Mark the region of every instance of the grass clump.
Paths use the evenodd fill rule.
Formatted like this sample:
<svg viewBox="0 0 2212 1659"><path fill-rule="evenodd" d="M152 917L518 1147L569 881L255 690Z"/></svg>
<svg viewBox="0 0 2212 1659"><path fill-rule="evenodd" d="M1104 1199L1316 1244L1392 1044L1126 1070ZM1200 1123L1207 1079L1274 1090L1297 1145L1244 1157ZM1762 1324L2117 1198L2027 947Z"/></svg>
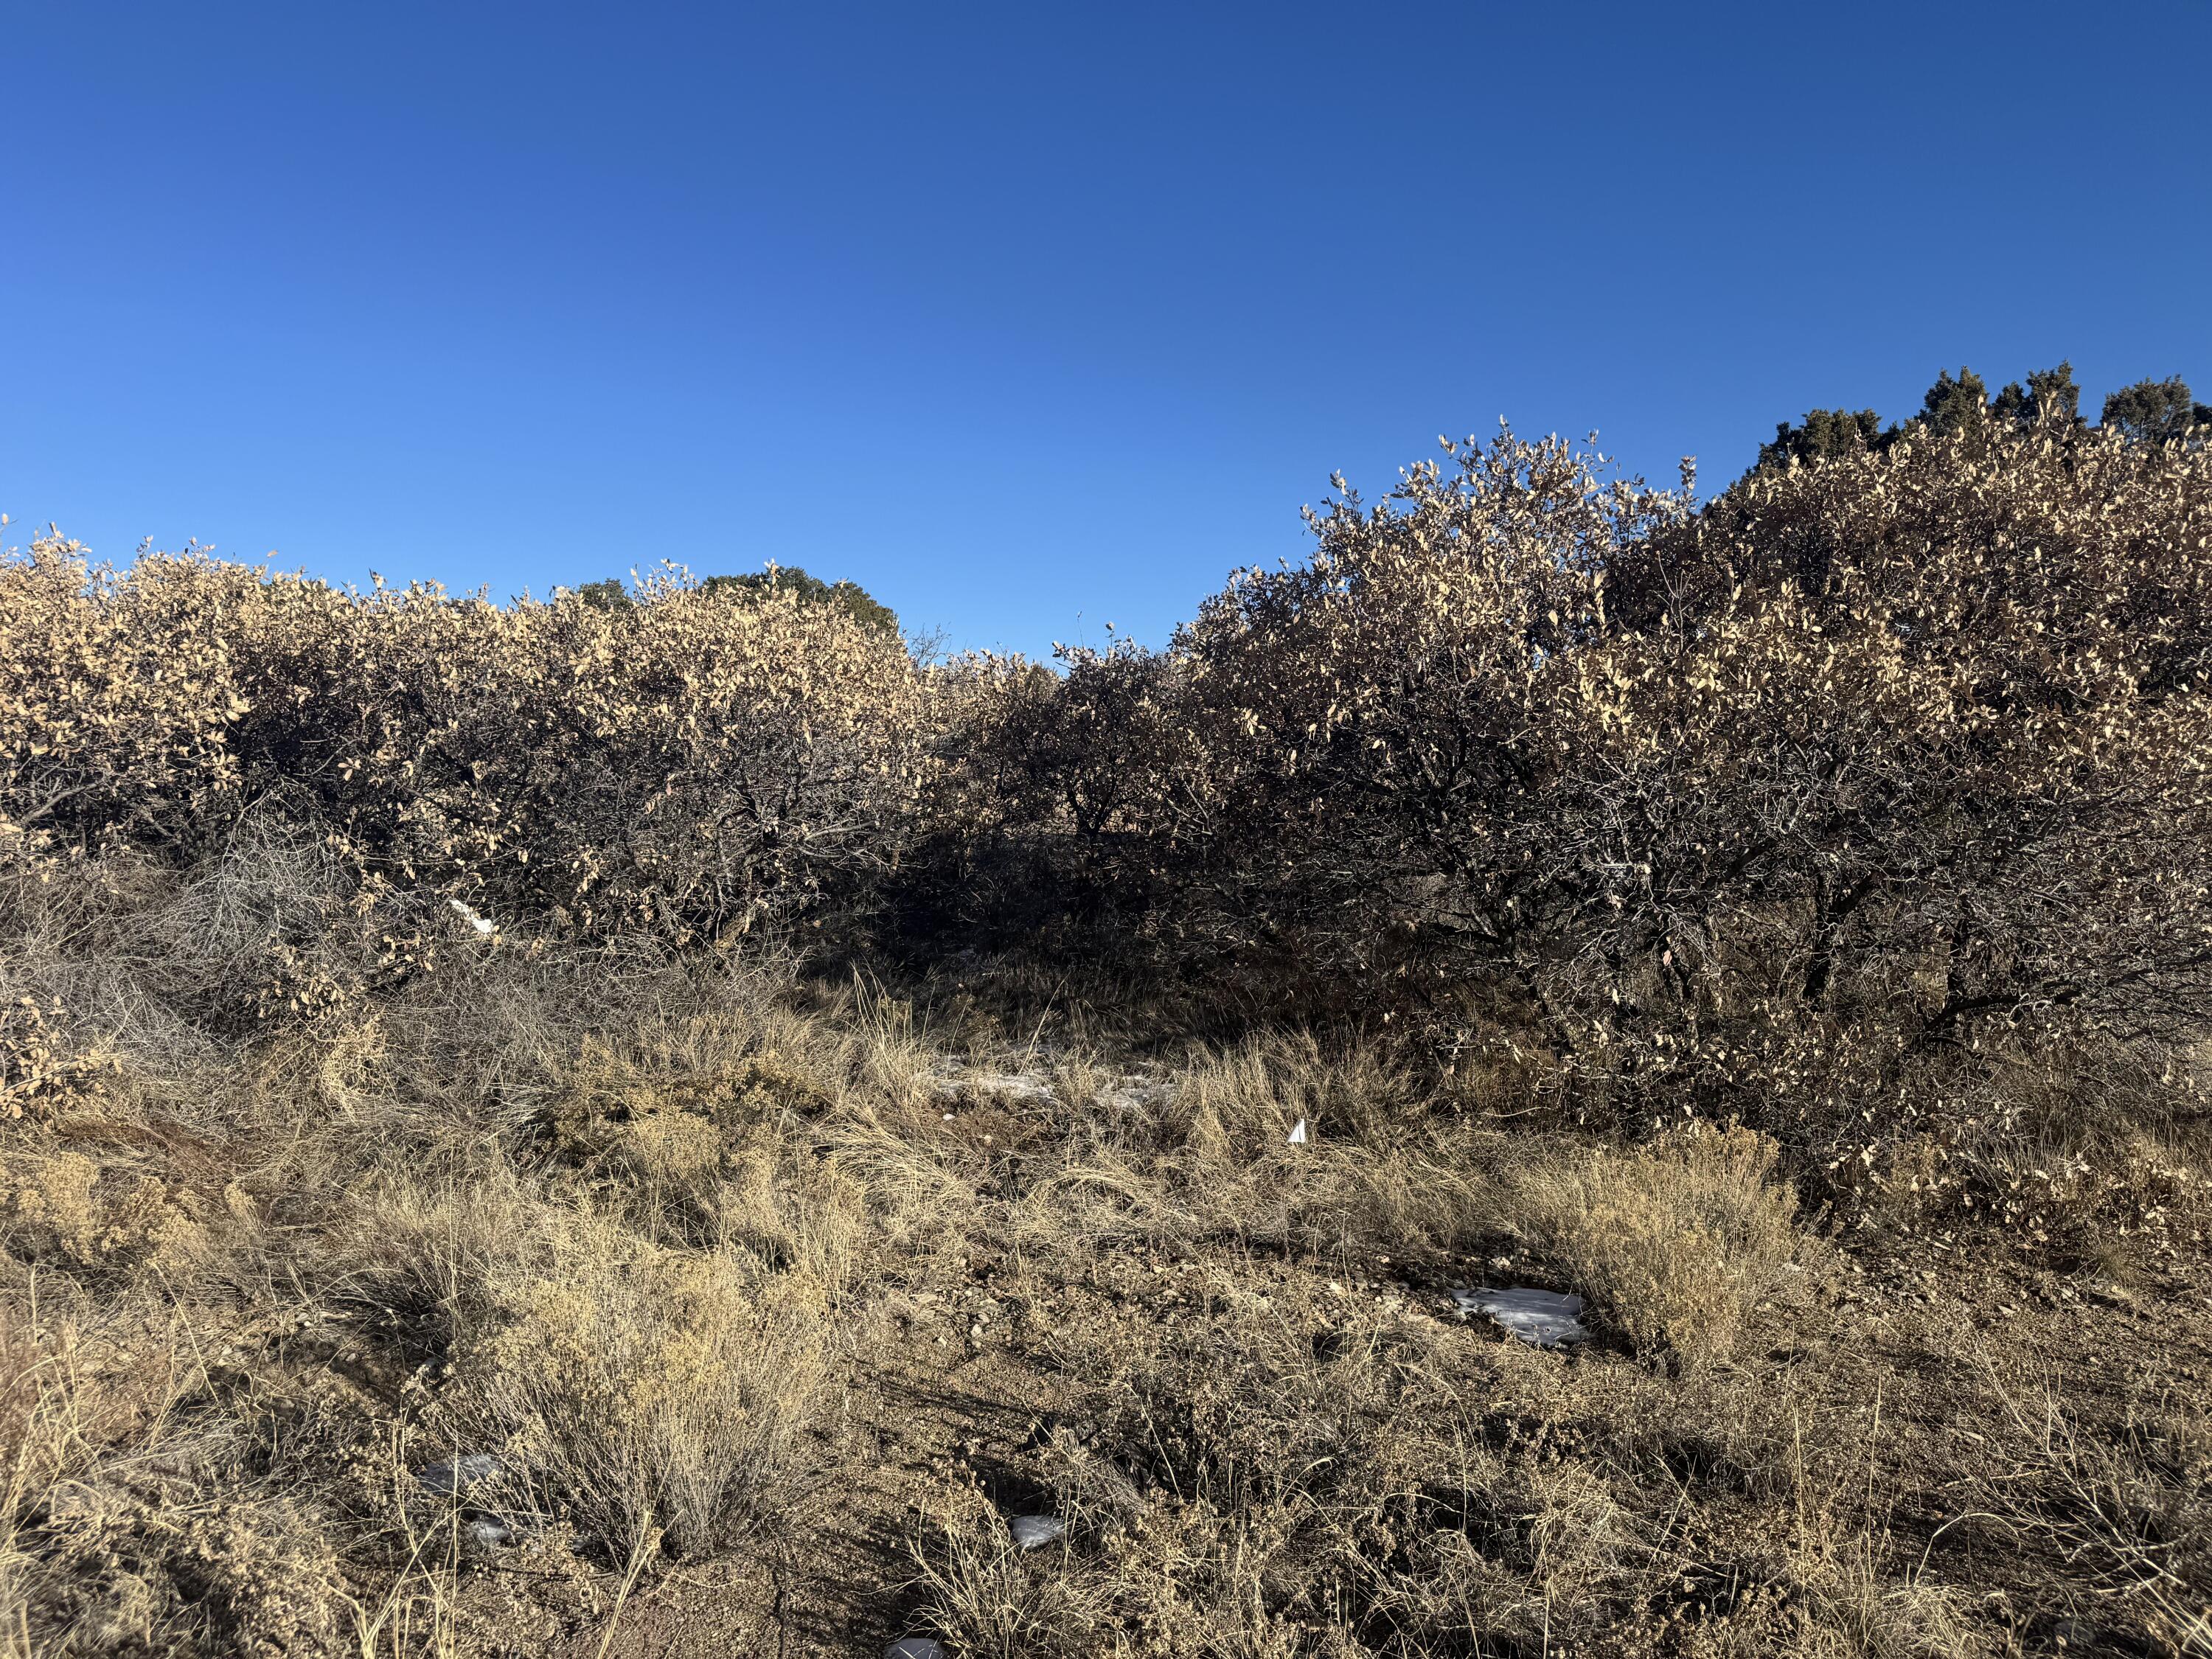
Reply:
<svg viewBox="0 0 2212 1659"><path fill-rule="evenodd" d="M1012 1540L1001 1523L988 1516L970 1516L965 1524L946 1524L933 1547L917 1544L914 1550L925 1619L960 1653L978 1659L1068 1659L1095 1651L1109 1610L1105 1586L1097 1571L1073 1562L1060 1547L1026 1552Z"/></svg>
<svg viewBox="0 0 2212 1659"><path fill-rule="evenodd" d="M251 1418L206 1409L215 1382L182 1322L14 1311L0 1302L0 1650L9 1659L119 1653L276 1655L332 1651L341 1629L342 1571L311 1495L284 1489L255 1446Z"/></svg>
<svg viewBox="0 0 2212 1659"><path fill-rule="evenodd" d="M804 1274L767 1275L754 1259L736 1252L696 1255L665 1250L606 1224L578 1220L553 1242L544 1267L494 1278L500 1327L460 1355L448 1409L459 1444L495 1449L509 1480L535 1512L569 1521L618 1560L630 1559L655 1538L677 1556L695 1556L727 1541L755 1518L794 1471L799 1435L826 1380L826 1344L820 1288Z"/></svg>
<svg viewBox="0 0 2212 1659"><path fill-rule="evenodd" d="M1748 1128L1691 1123L1632 1151L1600 1149L1580 1159L1540 1165L1514 1179L1516 1219L1536 1247L1594 1305L1600 1316L1643 1352L1668 1352L1687 1364L1723 1359L1734 1352L1749 1315L1778 1285L1798 1249L1796 1193L1776 1176L1780 1150L1774 1141Z"/></svg>

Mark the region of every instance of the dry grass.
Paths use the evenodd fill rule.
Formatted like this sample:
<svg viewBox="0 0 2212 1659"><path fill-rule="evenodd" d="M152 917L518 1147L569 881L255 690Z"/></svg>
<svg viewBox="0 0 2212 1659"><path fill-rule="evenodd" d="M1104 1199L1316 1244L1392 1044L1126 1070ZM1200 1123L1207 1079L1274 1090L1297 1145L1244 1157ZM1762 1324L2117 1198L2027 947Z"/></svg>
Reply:
<svg viewBox="0 0 2212 1659"><path fill-rule="evenodd" d="M1778 1287L1796 1263L1795 1194L1775 1176L1780 1150L1773 1141L1750 1130L1692 1124L1629 1153L1603 1149L1573 1161L1534 1164L1512 1180L1512 1216L1538 1249L1638 1349L1702 1362L1729 1356L1753 1310Z"/></svg>
<svg viewBox="0 0 2212 1659"><path fill-rule="evenodd" d="M962 1654L981 1659L1066 1659L1097 1651L1108 1620L1109 1598L1099 1572L1072 1561L1066 1551L1049 1547L1030 1553L1018 1547L995 1516L971 1516L965 1524L945 1524L933 1539L917 1540L913 1548L923 1615L930 1626Z"/></svg>
<svg viewBox="0 0 2212 1659"><path fill-rule="evenodd" d="M116 1321L88 1328L59 1314L22 1320L0 1311L0 1421L8 1457L0 1532L0 1627L27 1653L311 1650L334 1639L343 1589L338 1565L313 1514L313 1497L288 1492L252 1449L250 1418L205 1409L207 1393L216 1385L183 1322L143 1329Z"/></svg>
<svg viewBox="0 0 2212 1659"><path fill-rule="evenodd" d="M2014 1547L2033 1547L2066 1559L2075 1570L2063 1597L2075 1616L2125 1607L2173 1652L2212 1652L2212 1429L2201 1396L2138 1396L2116 1429L2085 1425L2051 1378L2025 1386L1993 1367L1990 1380L2002 1454L1968 1481L1968 1523L1986 1525Z"/></svg>
<svg viewBox="0 0 2212 1659"><path fill-rule="evenodd" d="M15 1025L39 1104L0 1128L0 1653L471 1655L551 1642L498 1596L520 1583L611 1654L713 1571L805 1589L816 1529L848 1504L916 1540L918 1582L880 1568L879 1611L817 1632L824 1652L927 1626L957 1652L1404 1659L1551 1652L1856 1656L2036 1651L2059 1626L1990 1611L2014 1554L2063 1590L2075 1626L2161 1655L2204 1642L2203 1437L2182 1382L2123 1419L2088 1413L2087 1384L2006 1395L1950 1348L1899 1359L1835 1292L1862 1243L1803 1231L1776 1145L1745 1130L1688 1127L1639 1146L1577 1140L1468 1115L1390 1048L1279 1035L1143 1056L1032 1009L1000 1024L970 1002L933 1016L864 979L810 982L771 957L690 963L646 946L571 953L500 942L421 979L265 1028L228 1025L217 981L240 958L175 943L307 902L314 863L231 861L179 882L90 866L14 897L7 976L42 1012ZM1450 1286L1504 1274L1585 1294L1606 1335L1574 1357L1525 1348L1451 1313ZM878 1486L911 1401L958 1400L978 1461ZM1070 1521L1062 1543L1023 1553L1005 1533L1012 1492ZM475 1453L499 1468L455 1495L423 1488L424 1466ZM1056 1399L1054 1430L1018 1453L1003 1419L1035 1394ZM2124 1241L2138 1286L2161 1273L2154 1216ZM940 1347L914 1321L933 1306L964 1310ZM528 1541L485 1547L471 1529L496 1516Z"/></svg>
<svg viewBox="0 0 2212 1659"><path fill-rule="evenodd" d="M696 1555L724 1542L769 1505L793 1472L796 1437L825 1380L821 1286L799 1273L772 1278L738 1253L678 1254L638 1240L605 1224L577 1220L552 1240L544 1267L499 1270L490 1282L497 1314L491 1334L459 1351L439 1415L452 1425L455 1449L497 1446L506 1475L492 1482L487 1500L513 1495L526 1515L570 1521L617 1559L626 1560L651 1537L680 1555Z"/></svg>

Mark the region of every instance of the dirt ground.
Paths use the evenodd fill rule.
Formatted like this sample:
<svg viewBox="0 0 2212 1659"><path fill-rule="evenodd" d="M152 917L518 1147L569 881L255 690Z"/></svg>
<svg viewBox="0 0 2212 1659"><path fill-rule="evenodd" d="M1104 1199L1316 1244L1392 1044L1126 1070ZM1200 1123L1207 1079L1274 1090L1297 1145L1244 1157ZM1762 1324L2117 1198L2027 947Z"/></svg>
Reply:
<svg viewBox="0 0 2212 1659"><path fill-rule="evenodd" d="M1686 1455L1675 1471L1663 1588L1581 1644L1562 1636L1549 1651L1796 1651L1802 1635L1756 1615L1759 1566L1807 1547L1808 1511L1852 1514L1880 1551L1879 1574L1943 1595L1950 1616L1922 1637L1868 1634L1828 1650L2014 1654L2207 1652L2206 1582L2168 1552L2154 1505L2201 1504L2206 1463L2154 1465L2183 1451L2143 1452L2147 1425L2168 1433L2212 1400L2212 1273L2196 1231L2063 1268L1971 1237L1835 1238L1803 1293L1761 1309L1751 1343L1717 1371L1669 1380L1603 1335L1574 1348L1539 1352L1455 1306L1453 1286L1520 1277L1500 1258L1243 1249L1110 1251L1073 1274L994 1240L987 1218L969 1247L908 1282L871 1285L839 1310L849 1370L811 1442L804 1493L787 1515L726 1558L654 1575L621 1601L619 1574L534 1565L526 1549L482 1562L466 1577L464 1650L521 1656L858 1656L937 1629L921 1570L949 1528L1051 1510L1064 1478L1048 1454L1056 1435L1083 1444L1133 1396L1107 1356L1148 1352L1164 1334L1204 1333L1232 1345L1255 1303L1310 1337L1407 1333L1476 1420L1488 1402L1510 1416L1540 1396L1546 1417L1516 1426L1554 1460L1605 1462L1611 1448L1592 1423L1644 1405L1653 1388L1694 1389L1737 1412L1746 1396L1788 1401L1850 1450L1837 1468L1799 1474L1784 1498L1741 1474L1717 1480ZM1132 1631L1095 1651L1158 1652ZM1470 1640L1432 1651L1514 1652L1518 1644ZM1073 1536L1039 1553L1046 1561L1097 1547ZM2140 1605L2166 1608L2166 1634L2147 1634ZM961 1128L972 1143L988 1133L980 1115ZM993 1116L1002 1144L1015 1119ZM1319 1621L1303 1632L1325 1652Z"/></svg>

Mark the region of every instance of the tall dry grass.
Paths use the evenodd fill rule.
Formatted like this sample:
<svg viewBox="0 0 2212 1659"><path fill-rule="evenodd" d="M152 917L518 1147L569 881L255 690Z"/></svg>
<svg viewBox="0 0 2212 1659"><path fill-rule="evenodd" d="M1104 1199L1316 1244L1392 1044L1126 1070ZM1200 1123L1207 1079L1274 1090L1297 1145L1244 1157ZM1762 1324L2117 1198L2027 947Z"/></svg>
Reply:
<svg viewBox="0 0 2212 1659"><path fill-rule="evenodd" d="M1795 1228L1796 1195L1776 1173L1781 1150L1771 1139L1738 1126L1718 1127L1692 1123L1631 1152L1600 1149L1581 1158L1534 1162L1510 1181L1510 1218L1540 1253L1594 1304L1601 1316L1644 1352L1666 1351L1692 1362L1727 1358L1755 1308L1784 1285L1802 1248Z"/></svg>

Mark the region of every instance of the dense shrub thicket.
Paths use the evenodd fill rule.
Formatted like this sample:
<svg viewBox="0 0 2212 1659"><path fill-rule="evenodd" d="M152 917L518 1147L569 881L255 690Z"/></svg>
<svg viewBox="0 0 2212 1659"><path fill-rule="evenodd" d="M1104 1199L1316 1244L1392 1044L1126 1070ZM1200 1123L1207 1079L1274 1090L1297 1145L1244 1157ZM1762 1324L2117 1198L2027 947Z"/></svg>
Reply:
<svg viewBox="0 0 2212 1659"><path fill-rule="evenodd" d="M1569 1109L1641 1121L1686 1110L1760 1121L1842 1165L1898 1133L2113 1102L2194 1098L2184 1057L2212 1007L2212 459L2198 427L2083 426L2066 385L2050 376L1999 408L1948 395L1881 440L1779 450L1711 502L1617 476L1602 459L1558 439L1453 443L1375 506L1346 488L1311 517L1314 551L1295 566L1239 573L1164 650L1068 651L1058 675L1018 661L923 665L870 617L787 585L648 580L618 606L576 594L503 606L424 588L362 593L192 556L103 571L52 538L0 567L0 820L18 860L82 857L118 846L185 864L221 848L249 817L322 844L398 968L419 968L448 900L585 939L642 927L687 943L774 926L852 949L854 917L902 922L906 937L1045 949L1266 1015L1389 1020Z"/></svg>
<svg viewBox="0 0 2212 1659"><path fill-rule="evenodd" d="M356 875L363 902L405 914L454 899L498 918L528 915L586 938L643 927L688 940L784 921L859 890L894 860L923 779L926 686L896 635L787 588L708 591L674 576L647 580L635 604L611 609L576 593L504 606L424 586L358 592L201 556L143 558L126 572L91 568L76 544L47 538L0 568L0 797L6 835L51 856L123 845L184 860L213 849L250 813L325 841Z"/></svg>
<svg viewBox="0 0 2212 1659"><path fill-rule="evenodd" d="M1164 653L1074 653L1058 688L1013 687L994 735L1012 802L1067 843L1067 865L1164 956L1289 994L1453 1013L1450 1028L1584 1108L1650 1115L1696 1109L1814 1128L1832 1161L1918 1116L1936 1124L2142 1084L2171 1100L2175 1042L2202 1030L2212 984L2212 450L1988 416L1808 465L1762 468L1708 506L1614 477L1559 440L1453 445L1372 509L1347 489L1315 516L1316 552L1297 567L1240 574Z"/></svg>

